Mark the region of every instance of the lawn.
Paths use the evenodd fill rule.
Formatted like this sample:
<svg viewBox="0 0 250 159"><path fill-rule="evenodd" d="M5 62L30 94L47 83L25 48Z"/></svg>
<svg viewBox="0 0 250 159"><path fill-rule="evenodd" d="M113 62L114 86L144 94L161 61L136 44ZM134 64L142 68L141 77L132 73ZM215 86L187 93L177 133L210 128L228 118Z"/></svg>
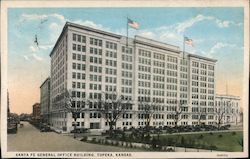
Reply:
<svg viewBox="0 0 250 159"><path fill-rule="evenodd" d="M240 152L242 151L242 147L240 143L242 141L243 133L242 131L238 132L226 132L206 133L189 134L171 135L161 135L159 140L164 141L170 143L176 143L177 146L187 145L191 145L192 146L187 146L185 147L201 148L208 149L211 147L215 147L211 149L214 149L220 151L236 152Z"/></svg>

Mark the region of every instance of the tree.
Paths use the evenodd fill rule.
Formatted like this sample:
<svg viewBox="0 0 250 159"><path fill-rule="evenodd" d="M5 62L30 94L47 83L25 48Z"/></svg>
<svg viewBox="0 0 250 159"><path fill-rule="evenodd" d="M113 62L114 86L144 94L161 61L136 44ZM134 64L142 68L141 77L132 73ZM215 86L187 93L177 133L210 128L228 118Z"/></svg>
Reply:
<svg viewBox="0 0 250 159"><path fill-rule="evenodd" d="M223 119L225 115L225 109L219 108L217 108L215 112L217 117L217 120L216 125L217 123L217 128L220 129L220 127L223 123Z"/></svg>
<svg viewBox="0 0 250 159"><path fill-rule="evenodd" d="M201 120L205 120L204 117L206 117L206 110L201 108L200 106L198 114L198 125L201 125Z"/></svg>
<svg viewBox="0 0 250 159"><path fill-rule="evenodd" d="M146 124L145 127L147 129L149 128L152 117L155 112L155 104L149 101L140 101L139 105L140 109L139 111L140 117L141 118L145 121L144 123Z"/></svg>
<svg viewBox="0 0 250 159"><path fill-rule="evenodd" d="M122 116L124 114L128 111L128 105L131 104L129 101L125 101L123 98L123 96L119 95L116 93L112 92L110 93L104 92L101 99L98 100L98 106L97 111L99 111L102 115L102 116L106 121L109 125L109 131L111 136L113 133L114 127L116 130L116 124L117 122Z"/></svg>
<svg viewBox="0 0 250 159"><path fill-rule="evenodd" d="M145 126L141 134L142 136L143 139L146 132L147 135L148 134L150 133L150 123L154 114L158 111L156 110L161 110L159 106L160 106L158 102L157 101L155 102L151 102L151 101L150 97L146 97L142 98L139 102L139 105L137 106L139 106L137 114L141 120L142 118L145 124Z"/></svg>
<svg viewBox="0 0 250 159"><path fill-rule="evenodd" d="M78 117L78 113L79 114L82 112L86 111L85 106L86 105L87 105L89 101L87 100L81 100L79 101L80 105L78 105L76 104L77 98L76 100L75 95L73 95L72 91L70 92L67 90L66 89L64 93L65 107L66 111L71 113L74 120L74 138L76 138L76 128L77 124L76 123Z"/></svg>
<svg viewBox="0 0 250 159"><path fill-rule="evenodd" d="M178 122L182 119L181 116L183 110L181 105L180 103L179 107L178 107L171 113L173 120L174 118L175 127L179 126L178 125Z"/></svg>

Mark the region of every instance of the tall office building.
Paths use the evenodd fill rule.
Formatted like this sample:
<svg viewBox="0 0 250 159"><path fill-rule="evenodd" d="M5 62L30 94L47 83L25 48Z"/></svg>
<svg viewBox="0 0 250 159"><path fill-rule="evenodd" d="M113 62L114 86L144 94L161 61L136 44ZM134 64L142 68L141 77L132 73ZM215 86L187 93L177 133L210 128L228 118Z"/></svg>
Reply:
<svg viewBox="0 0 250 159"><path fill-rule="evenodd" d="M150 122L151 126L174 126L176 121L173 119L174 113L181 108L181 120L176 124L181 125L187 125L198 124L198 121L208 124L214 124L215 80L215 68L216 60L197 55L186 53L184 55L179 47L138 36L131 38L92 28L67 22L53 49L50 54L51 60L51 117L53 127L57 130L69 131L73 129L74 122L71 114L65 111L65 102L63 94L65 89L71 91L75 101L74 106L80 108L82 99L98 100L101 96L102 92L117 92L124 97L125 100L129 100L133 103L129 110L117 123L117 127L124 128L145 126L145 121L141 113L143 108L142 101L150 101L158 104L157 109L154 113ZM83 127L93 129L108 129L108 124L98 111L87 111L78 114L77 127ZM95 107L95 105L90 103L84 107L90 108Z"/></svg>
<svg viewBox="0 0 250 159"><path fill-rule="evenodd" d="M49 124L50 122L50 78L48 77L42 84L40 87L40 101L41 113L42 121L45 123Z"/></svg>

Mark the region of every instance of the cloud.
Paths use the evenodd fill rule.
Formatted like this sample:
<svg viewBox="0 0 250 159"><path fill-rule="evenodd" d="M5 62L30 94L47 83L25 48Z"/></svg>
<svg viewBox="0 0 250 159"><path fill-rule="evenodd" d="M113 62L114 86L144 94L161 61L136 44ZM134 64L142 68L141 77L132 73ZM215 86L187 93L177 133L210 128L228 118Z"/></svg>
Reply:
<svg viewBox="0 0 250 159"><path fill-rule="evenodd" d="M206 20L210 20L214 19L214 18L210 16L205 16L200 14L195 17L180 23L178 23L176 28L175 28L178 33L182 33L185 32L186 29L191 27L195 24L201 21Z"/></svg>
<svg viewBox="0 0 250 159"><path fill-rule="evenodd" d="M34 61L32 60L38 61L42 61L43 59L43 58L34 53L30 54L21 56L27 61Z"/></svg>
<svg viewBox="0 0 250 159"><path fill-rule="evenodd" d="M51 44L53 45L39 45L39 47L40 49L47 50L53 47L55 45Z"/></svg>
<svg viewBox="0 0 250 159"><path fill-rule="evenodd" d="M229 25L233 22L227 21L222 21L218 19L216 19L216 25L217 23L218 27L223 28L229 27Z"/></svg>
<svg viewBox="0 0 250 159"><path fill-rule="evenodd" d="M35 60L40 61L42 61L44 59L40 57L36 54L32 54L32 56Z"/></svg>
<svg viewBox="0 0 250 159"><path fill-rule="evenodd" d="M50 24L49 27L51 30L58 30L60 26L56 23L54 22Z"/></svg>
<svg viewBox="0 0 250 159"><path fill-rule="evenodd" d="M27 55L23 55L23 58L27 61L29 61L30 60L28 56Z"/></svg>
<svg viewBox="0 0 250 159"><path fill-rule="evenodd" d="M21 18L22 16L21 21L30 20L41 20L49 18L55 18L59 20L63 23L67 22L66 21L65 17L62 15L55 13L51 14L23 14L22 13Z"/></svg>
<svg viewBox="0 0 250 159"><path fill-rule="evenodd" d="M38 48L31 45L29 48L31 51L32 52L37 52L38 50Z"/></svg>
<svg viewBox="0 0 250 159"><path fill-rule="evenodd" d="M230 49L235 48L239 48L236 44L232 44L228 43L217 42L214 46L213 45L209 51L208 51L207 55L210 57L212 57L216 54L220 53L220 50L224 48L232 48Z"/></svg>
<svg viewBox="0 0 250 159"><path fill-rule="evenodd" d="M155 39L156 35L156 34L151 31L150 31L144 30L146 31L142 31L140 34L139 32L140 36L141 36L153 39Z"/></svg>
<svg viewBox="0 0 250 159"><path fill-rule="evenodd" d="M29 46L30 51L34 53L38 52L40 50L38 49L47 50L53 47L53 44L50 45L39 45L38 47L34 46L33 45Z"/></svg>

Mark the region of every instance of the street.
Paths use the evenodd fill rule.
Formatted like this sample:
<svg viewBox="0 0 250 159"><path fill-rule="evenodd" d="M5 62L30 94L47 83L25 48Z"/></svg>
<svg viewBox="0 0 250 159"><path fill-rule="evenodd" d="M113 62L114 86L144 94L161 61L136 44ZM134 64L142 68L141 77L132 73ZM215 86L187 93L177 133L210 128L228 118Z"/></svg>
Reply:
<svg viewBox="0 0 250 159"><path fill-rule="evenodd" d="M55 133L56 132L41 132L27 122L21 122L25 125L21 128L18 128L18 130L17 134L8 134L7 141L7 150L10 151L41 151L39 152L46 151L78 151L85 152L83 151L87 151L108 152L106 151L118 152L139 151L135 149L124 148L112 146L93 144L80 141L75 139L71 136L64 135Z"/></svg>

